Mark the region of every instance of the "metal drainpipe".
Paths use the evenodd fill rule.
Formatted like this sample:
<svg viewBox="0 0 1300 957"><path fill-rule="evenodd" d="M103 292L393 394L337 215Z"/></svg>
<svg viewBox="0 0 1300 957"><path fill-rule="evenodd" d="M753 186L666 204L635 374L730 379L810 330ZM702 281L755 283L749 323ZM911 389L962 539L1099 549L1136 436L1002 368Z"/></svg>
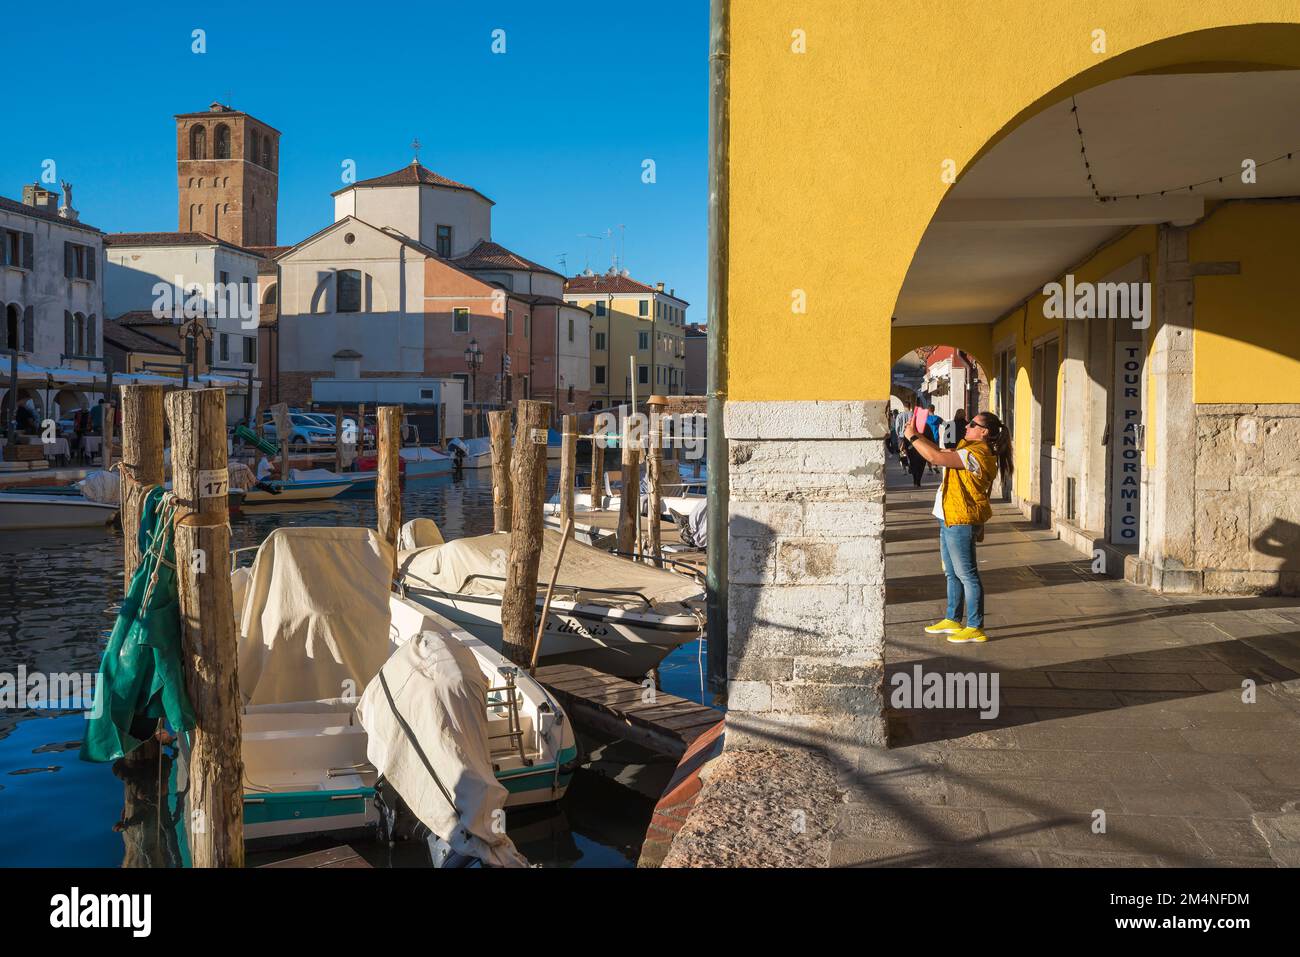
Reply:
<svg viewBox="0 0 1300 957"><path fill-rule="evenodd" d="M707 669L710 687L716 692L725 693L727 677L728 525L729 501L728 451L723 423L727 378L726 324L728 312L729 205L729 48L730 0L710 0L710 84L708 236L707 441L708 495L707 610L708 660Z"/></svg>

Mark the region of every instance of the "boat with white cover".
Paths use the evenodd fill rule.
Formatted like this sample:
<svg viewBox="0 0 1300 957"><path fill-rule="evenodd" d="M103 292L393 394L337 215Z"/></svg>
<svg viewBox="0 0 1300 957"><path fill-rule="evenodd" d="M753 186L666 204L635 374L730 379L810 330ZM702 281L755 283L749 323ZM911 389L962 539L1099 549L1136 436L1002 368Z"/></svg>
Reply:
<svg viewBox="0 0 1300 957"><path fill-rule="evenodd" d="M582 664L612 675L641 679L676 648L704 636L704 587L695 578L624 559L573 540L564 552L539 651L539 664ZM494 648L501 648L501 609L509 550L509 534L503 532L455 540L399 553L399 587L403 595L455 623ZM537 601L539 612L560 545L560 533L544 528Z"/></svg>
<svg viewBox="0 0 1300 957"><path fill-rule="evenodd" d="M577 762L576 740L564 710L537 681L479 640L436 613L390 592L393 550L370 529L336 528L277 528L258 549L254 564L231 574L239 631L238 673L242 700L245 835L251 839L345 831L378 822L376 791L381 776L450 852L498 866L522 862L498 823L502 808L552 802L563 796Z"/></svg>

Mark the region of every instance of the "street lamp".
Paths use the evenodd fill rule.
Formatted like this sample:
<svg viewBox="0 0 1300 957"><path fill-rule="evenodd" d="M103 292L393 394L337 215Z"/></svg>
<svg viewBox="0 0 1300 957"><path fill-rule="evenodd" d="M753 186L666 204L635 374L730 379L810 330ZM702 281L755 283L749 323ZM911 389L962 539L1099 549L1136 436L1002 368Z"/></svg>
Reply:
<svg viewBox="0 0 1300 957"><path fill-rule="evenodd" d="M483 354L478 345L476 339L472 339L464 354L465 360L470 371L471 381L471 400L470 404L472 419L471 429L472 437L477 438L477 412L474 408L477 394L476 383L477 368L483 363Z"/></svg>

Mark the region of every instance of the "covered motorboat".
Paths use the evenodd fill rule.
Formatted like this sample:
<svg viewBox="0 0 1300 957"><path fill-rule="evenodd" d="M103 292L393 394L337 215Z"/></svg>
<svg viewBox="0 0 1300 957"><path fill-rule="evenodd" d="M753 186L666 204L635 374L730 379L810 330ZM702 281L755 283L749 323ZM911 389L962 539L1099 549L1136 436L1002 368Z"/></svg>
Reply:
<svg viewBox="0 0 1300 957"><path fill-rule="evenodd" d="M566 789L577 758L576 743L563 711L542 687L489 648L439 616L390 593L393 550L371 530L359 528L284 528L275 530L260 547L252 567L235 570L232 583L240 629L238 670L243 701L243 757L245 769L245 834L250 839L345 831L379 822L375 791L382 775L419 819L455 853L495 864L514 863L517 855L507 836L484 825L503 807L557 800ZM440 788L418 774L408 753L414 746L386 703L389 693L432 764L438 781L455 799L459 824L425 800Z"/></svg>
<svg viewBox="0 0 1300 957"><path fill-rule="evenodd" d="M565 549L539 650L539 664L582 664L613 675L640 679L676 648L702 636L704 588L695 578L624 559L575 541ZM403 595L453 622L498 650L501 646L501 607L510 545L508 533L492 533L399 553L399 580ZM561 540L560 533L544 528L537 597L539 612Z"/></svg>

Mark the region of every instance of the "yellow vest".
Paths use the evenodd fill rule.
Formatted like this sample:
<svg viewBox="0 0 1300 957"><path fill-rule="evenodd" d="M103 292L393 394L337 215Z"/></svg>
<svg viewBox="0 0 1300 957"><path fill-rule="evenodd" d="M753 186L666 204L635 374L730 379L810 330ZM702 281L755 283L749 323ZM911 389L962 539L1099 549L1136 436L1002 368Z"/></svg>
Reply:
<svg viewBox="0 0 1300 957"><path fill-rule="evenodd" d="M942 501L945 525L977 525L987 523L992 515L989 493L997 472L997 462L995 453L987 442L962 440L957 448L968 452L970 457L978 462L979 470L978 475L965 468L945 468L942 487Z"/></svg>

